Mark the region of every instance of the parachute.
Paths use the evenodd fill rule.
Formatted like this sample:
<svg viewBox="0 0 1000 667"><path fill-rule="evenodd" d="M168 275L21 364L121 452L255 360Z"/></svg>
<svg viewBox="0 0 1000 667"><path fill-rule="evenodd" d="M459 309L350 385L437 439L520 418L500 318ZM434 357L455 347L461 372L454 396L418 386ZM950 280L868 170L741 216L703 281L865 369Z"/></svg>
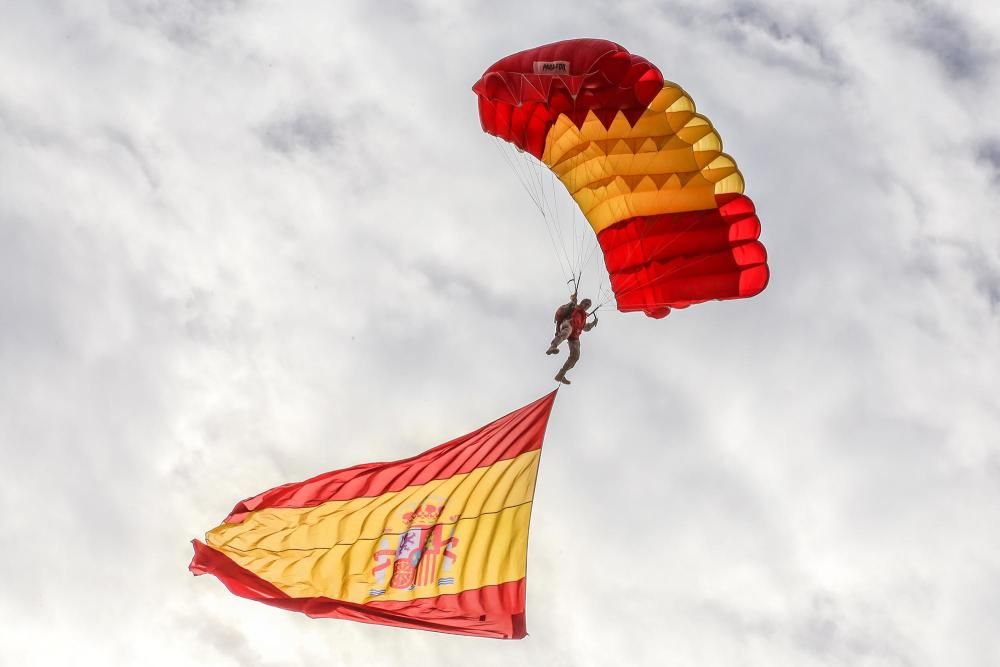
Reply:
<svg viewBox="0 0 1000 667"><path fill-rule="evenodd" d="M761 229L752 201L743 194L744 180L733 159L722 151L722 141L707 118L695 112L695 104L680 86L665 80L656 66L611 41L575 38L516 53L490 66L474 86L483 130L539 160L563 183L591 226L602 251L618 309L623 312L641 311L653 318L665 317L671 310L706 301L751 297L764 290L769 278L765 248L758 240Z"/></svg>

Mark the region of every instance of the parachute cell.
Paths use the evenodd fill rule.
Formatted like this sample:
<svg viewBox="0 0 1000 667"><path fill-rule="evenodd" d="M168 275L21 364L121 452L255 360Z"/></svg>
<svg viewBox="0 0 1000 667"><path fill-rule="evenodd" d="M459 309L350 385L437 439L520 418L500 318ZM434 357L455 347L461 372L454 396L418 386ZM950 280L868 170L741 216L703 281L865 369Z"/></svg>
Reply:
<svg viewBox="0 0 1000 667"><path fill-rule="evenodd" d="M492 65L475 85L483 130L536 157L557 176L573 197L597 236L620 311L642 311L652 317L664 317L670 310L709 300L749 297L762 291L769 280L765 249L758 239L761 227L751 200L743 194L744 180L733 159L722 151L722 142L709 120L696 112L694 102L678 85L664 80L659 70L645 59L610 41L577 38L513 54Z"/></svg>

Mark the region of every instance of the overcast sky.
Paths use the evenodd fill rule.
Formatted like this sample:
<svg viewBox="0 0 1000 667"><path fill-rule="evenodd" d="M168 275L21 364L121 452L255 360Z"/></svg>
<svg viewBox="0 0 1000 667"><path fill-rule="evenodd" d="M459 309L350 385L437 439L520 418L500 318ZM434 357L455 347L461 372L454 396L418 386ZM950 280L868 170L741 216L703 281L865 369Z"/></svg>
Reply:
<svg viewBox="0 0 1000 667"><path fill-rule="evenodd" d="M414 665L997 666L1000 653L1000 19L996 3L927 1L373 2L226 0L0 1L0 566L0 663L14 665ZM741 167L760 216L773 277L766 291L751 300L703 304L660 320L610 313L583 339L583 358L554 405L537 488L529 552L528 639L504 642L307 618L234 597L214 578L189 575L190 540L216 525L238 500L279 484L362 462L404 458L477 427L547 393L561 358L544 356L564 280L537 211L479 124L472 84L502 55L580 35L610 39L647 58L690 93Z"/></svg>

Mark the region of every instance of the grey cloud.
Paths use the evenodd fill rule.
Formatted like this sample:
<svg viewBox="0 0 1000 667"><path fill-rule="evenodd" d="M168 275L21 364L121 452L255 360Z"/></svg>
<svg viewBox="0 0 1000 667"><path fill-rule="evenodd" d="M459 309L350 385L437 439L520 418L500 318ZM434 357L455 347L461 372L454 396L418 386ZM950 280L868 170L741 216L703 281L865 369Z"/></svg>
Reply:
<svg viewBox="0 0 1000 667"><path fill-rule="evenodd" d="M337 146L339 139L334 121L327 115L316 112L302 111L269 124L260 131L261 139L268 148L284 154L292 154L298 151L303 151L321 153Z"/></svg>
<svg viewBox="0 0 1000 667"><path fill-rule="evenodd" d="M196 631L197 635L207 646L211 647L230 660L236 665L252 667L266 667L275 663L263 661L259 653L253 649L244 633L231 625L212 619L189 619L188 623Z"/></svg>
<svg viewBox="0 0 1000 667"><path fill-rule="evenodd" d="M414 268L426 277L431 290L442 297L461 304L464 309L475 304L476 308L487 313L492 317L522 317L527 307L526 303L499 294L487 284L488 275L471 275L463 271L447 268L426 259L421 259L414 262Z"/></svg>
<svg viewBox="0 0 1000 667"><path fill-rule="evenodd" d="M142 151L138 148L133 140L128 134L121 130L113 127L105 128L105 135L110 142L120 147L129 157L134 165L140 170L151 189L156 189L159 185L160 180L153 166L150 161Z"/></svg>
<svg viewBox="0 0 1000 667"><path fill-rule="evenodd" d="M994 314L1000 314L1000 269L995 260L991 261L981 249L970 254L970 269L973 273L976 287L988 302L991 310Z"/></svg>
<svg viewBox="0 0 1000 667"><path fill-rule="evenodd" d="M765 3L756 3L737 0L716 5L684 4L671 6L668 10L662 10L665 19L676 22L695 32L691 35L691 39L704 39L697 35L697 31L704 30L717 35L727 42L739 46L745 55L805 77L840 83L846 76L841 61L834 48L830 46L821 25L826 18L819 13L792 14L785 6L773 7Z"/></svg>
<svg viewBox="0 0 1000 667"><path fill-rule="evenodd" d="M994 270L980 280L977 284L979 288L985 295L988 300L992 310L996 313L1000 311L1000 272Z"/></svg>
<svg viewBox="0 0 1000 667"><path fill-rule="evenodd" d="M992 172L992 180L996 185L1000 185L1000 140L989 140L981 143L976 152L976 159L989 168Z"/></svg>
<svg viewBox="0 0 1000 667"><path fill-rule="evenodd" d="M911 2L915 15L914 21L907 33L907 37L914 45L931 53L945 71L956 79L982 79L997 61L997 48L989 46L989 36L981 33L962 16L951 9L929 1Z"/></svg>
<svg viewBox="0 0 1000 667"><path fill-rule="evenodd" d="M833 597L828 594L816 594L812 598L809 608L793 625L792 636L794 642L805 652L820 658L823 664L856 665L875 660L879 665L909 667L918 663L891 644L896 633L887 631L880 620L849 612Z"/></svg>
<svg viewBox="0 0 1000 667"><path fill-rule="evenodd" d="M991 257L988 246L970 243L958 238L948 238L930 237L922 240L915 245L906 263L907 269L925 280L934 281L957 269L964 275L966 282L985 300L993 313L1000 311L1000 266L996 257ZM940 328L931 322L934 330ZM982 221L973 221L978 226Z"/></svg>
<svg viewBox="0 0 1000 667"><path fill-rule="evenodd" d="M805 591L801 598L789 600L787 612L756 613L718 600L704 600L699 603L699 610L709 619L745 642L769 646L774 656L786 652L794 657L787 664L812 664L850 666L861 664L873 664L900 667L909 667L920 664L908 651L896 632L884 625L885 619L866 614L863 605L855 604L849 609L840 601L841 597L818 591Z"/></svg>
<svg viewBox="0 0 1000 667"><path fill-rule="evenodd" d="M46 147L57 146L64 147L68 146L65 135L59 128L48 123L44 117L33 113L32 110L24 108L19 100L13 99L6 99L0 94L0 130L3 138L16 144L25 143Z"/></svg>
<svg viewBox="0 0 1000 667"><path fill-rule="evenodd" d="M204 43L211 33L213 21L239 10L247 5L247 0L111 0L109 8L112 16L126 24L159 31L172 41L181 46L192 46Z"/></svg>
<svg viewBox="0 0 1000 667"><path fill-rule="evenodd" d="M822 32L813 21L799 18L788 18L768 13L761 5L749 3L738 3L732 11L724 14L722 18L730 24L729 34L736 40L746 42L748 37L748 30L758 32L769 37L777 48L766 50L754 49L759 57L769 63L783 67L803 75L828 79L838 79L842 77L840 61L833 49L826 44ZM780 47L800 44L804 53L792 53Z"/></svg>
<svg viewBox="0 0 1000 667"><path fill-rule="evenodd" d="M732 8L723 12L723 17L737 24L744 24L753 27L778 41L794 39L798 40L820 51L823 44L820 33L813 25L798 20L794 21L776 14L769 13L763 5L749 2L735 2Z"/></svg>
<svg viewBox="0 0 1000 667"><path fill-rule="evenodd" d="M373 20L380 21L389 21L404 25L418 23L432 15L426 3L410 0L385 0L381 2L365 4L364 9Z"/></svg>

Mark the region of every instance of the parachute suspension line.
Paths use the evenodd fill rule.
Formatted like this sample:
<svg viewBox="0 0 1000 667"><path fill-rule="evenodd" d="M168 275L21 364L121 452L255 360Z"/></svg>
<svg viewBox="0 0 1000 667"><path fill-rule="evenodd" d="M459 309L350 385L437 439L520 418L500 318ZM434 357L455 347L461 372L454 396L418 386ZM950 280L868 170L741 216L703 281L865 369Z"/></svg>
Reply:
<svg viewBox="0 0 1000 667"><path fill-rule="evenodd" d="M574 286L578 291L581 269L572 215L568 221L560 213L561 206L557 198L556 185L556 175L550 170L539 165L537 173L541 187L545 188L546 176L542 174L542 168L547 172L548 188L548 197L555 215L555 222L562 238L564 230L569 236L572 250L571 273L574 278ZM570 208L576 208L574 203Z"/></svg>
<svg viewBox="0 0 1000 667"><path fill-rule="evenodd" d="M611 303L616 303L616 297L613 290L613 286L609 283L605 291L605 276L608 275L606 271L601 271L601 280L598 287L597 299L599 300L597 308L600 308ZM608 165L610 158L609 151L604 150L600 159L600 170L602 174L607 174L609 170ZM599 241L595 234L595 242L594 251L599 245Z"/></svg>
<svg viewBox="0 0 1000 667"><path fill-rule="evenodd" d="M575 201L570 194L568 198L569 205L571 212L566 223L573 240L574 256L574 266L576 270L577 280L577 289L579 289L579 284L580 278L585 267L582 265L578 240L578 228L575 213L577 206ZM551 193L554 201L556 195L557 183L559 188L565 190L561 180L559 180L554 172L550 171L549 174Z"/></svg>
<svg viewBox="0 0 1000 667"><path fill-rule="evenodd" d="M528 160L515 148L509 147L497 137L493 136L494 144L504 160L515 174L519 182L539 211L544 222L555 255L563 275L574 275L573 266L566 249L565 244L559 229L553 229L554 224L549 218L544 198L535 185L533 174L534 168ZM507 151L516 151L517 155L511 156ZM556 236L559 236L559 245L556 244ZM562 256L560 256L560 247L562 251Z"/></svg>
<svg viewBox="0 0 1000 667"><path fill-rule="evenodd" d="M572 223L575 223L575 201L570 207L573 213L567 221L560 211L560 202L558 198L555 174L542 163L523 155L521 155L528 172L534 176L533 186L537 187L538 199L544 203L545 209L549 211L548 221L554 229L554 234L558 237L569 267L568 274L572 276L575 287L578 291L582 273L580 244L578 242L577 233ZM546 180L548 180L548 192L546 192ZM569 248L567 248L567 235L569 239ZM567 225L571 225L569 229L565 229Z"/></svg>
<svg viewBox="0 0 1000 667"><path fill-rule="evenodd" d="M572 171L574 196L580 189L578 184L582 172L584 177L589 183L590 164L596 160L600 163L599 173L604 174L608 173L608 164L610 157L607 151L601 151L599 157L585 157L591 151L587 150L581 153L584 157ZM600 242L596 234L587 242L587 231L594 233L588 220L586 225L581 225L581 266L589 268L596 251L600 246ZM598 272L600 278L597 288L597 295L594 300L601 299L602 292L607 273L604 267L599 267Z"/></svg>
<svg viewBox="0 0 1000 667"><path fill-rule="evenodd" d="M546 168L548 173L549 189L549 199L552 203L552 210L555 211L556 222L559 226L560 231L568 225L573 248L573 276L577 275L580 271L580 263L577 254L575 232L571 223L563 220L559 213L560 208L559 203L556 199L556 192L555 175L551 170ZM540 171L543 167L539 166L538 177L538 181L544 189L545 178Z"/></svg>
<svg viewBox="0 0 1000 667"><path fill-rule="evenodd" d="M543 177L541 173L542 165L534 160L530 160L531 172L539 189L540 197L546 204L552 215L551 221L555 230L558 235L569 265L569 273L575 276L575 257L571 256L570 252L566 250L562 223L560 219L559 210L555 200L551 193L547 195L545 191L545 185Z"/></svg>
<svg viewBox="0 0 1000 667"><path fill-rule="evenodd" d="M568 192L570 201L572 202L573 214L572 218L574 223L571 229L573 236L573 248L576 255L575 260L576 261L577 275L576 287L578 292L580 288L580 281L583 276L583 271L584 267L579 254L579 248L580 244L577 241L579 232L576 224L576 210L578 207L576 203L577 179L577 174L575 169L570 169L570 187L563 186ZM555 172L552 172L553 185L555 182L556 176Z"/></svg>
<svg viewBox="0 0 1000 667"><path fill-rule="evenodd" d="M600 278L597 290L597 300L602 301L599 305L603 305L604 301L603 293L604 287L604 283L606 271L599 271ZM613 292L610 298L614 298Z"/></svg>
<svg viewBox="0 0 1000 667"><path fill-rule="evenodd" d="M599 242L595 236L594 241L592 242L583 262L583 266L588 266L593 257L596 250L599 246Z"/></svg>
<svg viewBox="0 0 1000 667"><path fill-rule="evenodd" d="M541 172L542 168L548 171L539 161L521 155L527 164L537 186L540 200L544 202L551 215L548 220L554 230L555 235L558 236L568 267L568 273L572 276L576 276L577 268L575 254L571 257L570 251L566 247L566 241L562 222L559 213L559 208L554 196L554 192L550 192L548 196L546 195L544 178Z"/></svg>
<svg viewBox="0 0 1000 667"><path fill-rule="evenodd" d="M608 164L612 158L609 150L602 150L600 153L600 172L602 179L609 173ZM598 241L597 234L594 234L594 244L591 248L591 253L595 252L600 245L600 241ZM602 273L601 282L603 283L604 278Z"/></svg>
<svg viewBox="0 0 1000 667"><path fill-rule="evenodd" d="M575 197L577 188L577 175L575 170L571 170L571 183L568 188L560 178L559 181L563 188L567 190L571 204L571 216L572 224L571 229L574 231L574 240L577 228L576 212L578 208ZM578 274L582 277L583 266L578 263ZM550 172L554 183L557 177L555 172ZM580 277L578 277L577 286L579 290L579 285Z"/></svg>
<svg viewBox="0 0 1000 667"><path fill-rule="evenodd" d="M577 214L578 205L575 200L575 183L571 184L566 182L558 174L556 170L546 168L549 191L550 200L554 209L558 212L561 207L559 202L569 206L570 212L559 218L560 229L566 227L566 232L570 239L572 250L572 263L576 289L579 290L582 274L585 269L583 262L583 243L580 229L582 225L578 227ZM576 173L571 170L571 180L575 181ZM560 194L564 190L570 197Z"/></svg>
<svg viewBox="0 0 1000 667"><path fill-rule="evenodd" d="M563 260L565 256L567 265L569 262L563 245L563 258L559 253L548 216L542 201L530 186L531 181L529 175L518 168L517 161L507 154L508 149L503 146L500 139L493 137L495 145L501 156L515 174L519 182L538 209L545 223L551 245L561 272L565 275L571 272L570 267L564 266Z"/></svg>
<svg viewBox="0 0 1000 667"><path fill-rule="evenodd" d="M581 267L579 262L575 224L575 217L571 212L564 224L569 235L571 243L573 260L574 293L579 292L579 286ZM547 178L549 184L551 201L554 207L558 206L556 197L557 183L558 177L553 170L547 169L548 173ZM576 208L575 203L570 195L569 201L571 210ZM559 181L560 186L563 184Z"/></svg>
<svg viewBox="0 0 1000 667"><path fill-rule="evenodd" d="M540 165L538 161L522 152L518 154L525 165L532 180L533 186L537 188L539 198L543 203L547 210L551 211L553 216L557 219L557 212L550 207L549 199L546 194L544 183L540 175Z"/></svg>
<svg viewBox="0 0 1000 667"><path fill-rule="evenodd" d="M575 263L578 268L578 288L584 272L589 272L591 259L599 245L596 235L588 239L588 234L594 234L587 218L581 214L583 220L577 221L578 205L572 205L571 212L572 227L574 242ZM566 174L566 180L557 177L554 171L550 171L553 184L558 179L568 192L571 201L576 204L576 198L580 188L581 173L586 177L588 158L581 153L583 159L575 158L573 160L580 160L576 165L569 168ZM602 284L604 279L604 271L600 271Z"/></svg>
<svg viewBox="0 0 1000 667"><path fill-rule="evenodd" d="M536 198L535 194L528 186L528 181L524 177L517 167L515 163L506 153L502 146L500 146L500 140L493 136L495 146L496 146L501 156L516 175L520 184L525 191L539 210L544 216L544 210L540 201Z"/></svg>
<svg viewBox="0 0 1000 667"><path fill-rule="evenodd" d="M613 292L610 292L608 296L605 297L600 291L598 297L601 299L598 305L602 306L606 305L612 301L616 298Z"/></svg>
<svg viewBox="0 0 1000 667"><path fill-rule="evenodd" d="M602 303L608 303L616 299L612 289L609 284L606 288L603 284L599 290L599 297ZM607 290L606 295L603 290Z"/></svg>

